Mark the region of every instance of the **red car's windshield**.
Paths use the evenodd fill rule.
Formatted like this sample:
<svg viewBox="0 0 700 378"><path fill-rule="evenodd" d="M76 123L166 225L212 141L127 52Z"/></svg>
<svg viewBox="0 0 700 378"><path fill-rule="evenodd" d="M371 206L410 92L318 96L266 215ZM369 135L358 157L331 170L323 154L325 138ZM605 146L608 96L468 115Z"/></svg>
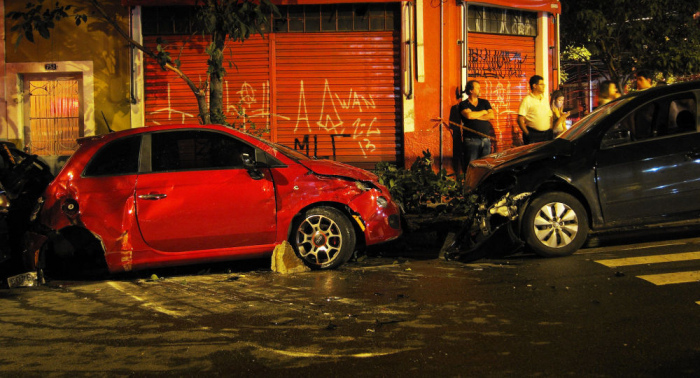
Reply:
<svg viewBox="0 0 700 378"><path fill-rule="evenodd" d="M250 136L265 144L276 151L277 151L290 158L297 161L302 160L309 160L312 159L305 155L300 152L288 147L281 144L273 143L265 139L255 136Z"/></svg>

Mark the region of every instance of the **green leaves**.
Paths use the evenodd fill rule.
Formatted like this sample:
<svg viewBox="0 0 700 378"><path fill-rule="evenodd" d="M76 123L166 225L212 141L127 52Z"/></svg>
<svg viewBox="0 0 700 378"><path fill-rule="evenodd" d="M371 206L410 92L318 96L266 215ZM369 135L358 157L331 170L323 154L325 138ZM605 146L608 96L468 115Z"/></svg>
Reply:
<svg viewBox="0 0 700 378"><path fill-rule="evenodd" d="M584 47L580 47L569 45L562 51L561 55L562 59L567 60L571 60L575 61L584 62L590 61L591 57L591 52Z"/></svg>
<svg viewBox="0 0 700 378"><path fill-rule="evenodd" d="M576 1L562 1L562 10L561 23L563 44L588 48L594 59L601 59L611 72L612 79L616 81L630 76L635 70L646 69L667 74L683 75L693 73L692 68L700 65L700 27L692 17L700 8L700 0L657 0L651 1L629 0L578 0Z"/></svg>
<svg viewBox="0 0 700 378"><path fill-rule="evenodd" d="M259 137L263 137L270 132L269 128L257 128L256 125L250 118L247 114L244 107L240 104L238 104L236 110L236 115L232 122L224 124L234 129Z"/></svg>
<svg viewBox="0 0 700 378"><path fill-rule="evenodd" d="M169 63L173 63L172 59L169 52L165 48L167 42L161 38L157 38L156 43L157 43L156 47L155 58L160 67L165 70L165 65ZM175 61L175 65L179 68L179 59Z"/></svg>
<svg viewBox="0 0 700 378"><path fill-rule="evenodd" d="M80 26L81 23L83 23L87 22L87 16L83 14L79 15L76 14L74 17L75 17L76 26ZM67 6L66 9L67 9L71 6Z"/></svg>
<svg viewBox="0 0 700 378"><path fill-rule="evenodd" d="M426 206L448 203L449 205L445 210L454 213L466 213L470 205L468 200L463 196L463 181L461 177L453 178L447 175L446 169L435 173L432 164L431 153L427 150L423 152L423 157L417 159L408 170L397 167L391 163L381 162L376 165L374 172L378 176L379 182L388 187L393 199L408 213L421 213Z"/></svg>
<svg viewBox="0 0 700 378"><path fill-rule="evenodd" d="M271 14L279 14L277 7L268 0L253 1L249 0L207 0L198 2L197 14L198 26L205 34L214 35L221 35L224 40L243 41L250 37L251 33L258 31L262 36L262 30L266 28Z"/></svg>
<svg viewBox="0 0 700 378"><path fill-rule="evenodd" d="M37 32L43 39L50 39L51 30L55 28L55 23L64 18L69 17L67 11L71 9L71 5L62 6L57 1L52 9L44 8L42 4L44 0L38 0L38 3L28 2L25 6L25 11L15 11L7 13L7 18L17 22L10 30L12 32L19 32L15 44L16 49L24 37L30 42L34 43L34 33ZM84 22L88 20L86 15L75 12L74 15L76 21L76 25L80 25L81 21Z"/></svg>

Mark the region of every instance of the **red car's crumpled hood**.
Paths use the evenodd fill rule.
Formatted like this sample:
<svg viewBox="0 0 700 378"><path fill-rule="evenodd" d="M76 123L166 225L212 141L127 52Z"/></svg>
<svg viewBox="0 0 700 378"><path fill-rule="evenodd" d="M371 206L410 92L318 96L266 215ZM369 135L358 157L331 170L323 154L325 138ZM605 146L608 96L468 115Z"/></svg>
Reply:
<svg viewBox="0 0 700 378"><path fill-rule="evenodd" d="M298 162L310 170L317 174L323 175L342 176L358 180L371 181L377 181L377 176L371 172L355 167L343 163L327 160L304 160Z"/></svg>

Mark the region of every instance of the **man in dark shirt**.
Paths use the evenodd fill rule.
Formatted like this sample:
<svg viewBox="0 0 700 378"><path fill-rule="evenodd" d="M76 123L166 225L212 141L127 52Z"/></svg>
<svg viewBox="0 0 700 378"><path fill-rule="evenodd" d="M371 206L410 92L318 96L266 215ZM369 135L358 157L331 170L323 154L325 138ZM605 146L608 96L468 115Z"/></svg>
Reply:
<svg viewBox="0 0 700 378"><path fill-rule="evenodd" d="M463 144L465 151L465 171L470 161L474 160L491 153L491 142L488 136L493 135L493 128L489 120L494 119L495 115L490 104L487 100L479 98L480 92L480 83L475 80L470 80L466 86L466 92L469 98L459 103L459 110L463 125L470 130L463 130Z"/></svg>

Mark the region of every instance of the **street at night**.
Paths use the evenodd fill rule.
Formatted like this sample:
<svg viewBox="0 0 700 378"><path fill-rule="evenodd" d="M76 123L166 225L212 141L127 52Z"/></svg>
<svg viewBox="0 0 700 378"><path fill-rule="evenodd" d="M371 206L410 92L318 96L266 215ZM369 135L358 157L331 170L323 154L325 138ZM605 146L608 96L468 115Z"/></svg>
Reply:
<svg viewBox="0 0 700 378"><path fill-rule="evenodd" d="M570 257L546 259L527 254L466 264L434 258L369 256L347 264L338 270L283 275L270 271L267 260L172 270L161 270L97 281L54 280L45 286L0 291L3 340L0 376L264 376L393 377L397 376L504 377L510 376L539 377L585 376L590 377L625 377L696 376L700 374L698 267L700 256L700 238L586 247Z"/></svg>
<svg viewBox="0 0 700 378"><path fill-rule="evenodd" d="M639 378L700 376L700 0L430 0L0 0L0 378L11 377L398 377Z"/></svg>

